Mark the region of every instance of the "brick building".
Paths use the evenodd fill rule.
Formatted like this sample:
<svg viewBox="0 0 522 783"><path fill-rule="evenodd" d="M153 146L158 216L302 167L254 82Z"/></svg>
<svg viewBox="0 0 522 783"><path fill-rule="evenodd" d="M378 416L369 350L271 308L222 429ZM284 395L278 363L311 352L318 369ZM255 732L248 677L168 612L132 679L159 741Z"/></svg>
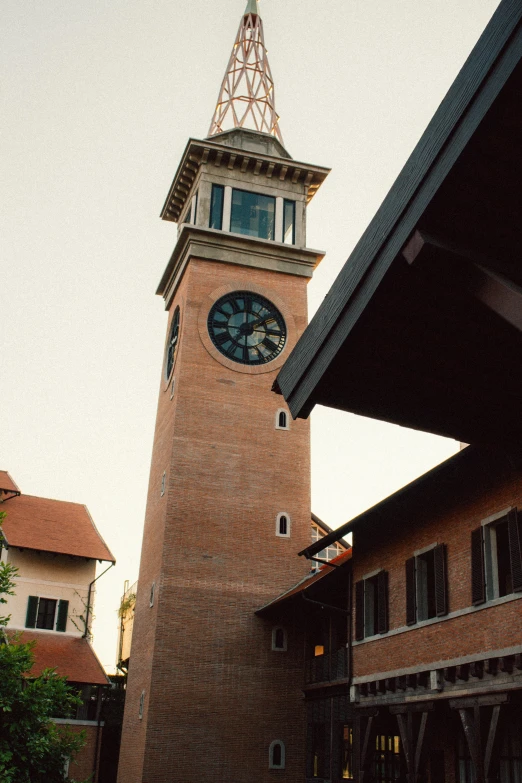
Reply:
<svg viewBox="0 0 522 783"><path fill-rule="evenodd" d="M325 574L315 599L328 619L343 610L348 613L348 677L331 676L306 687L308 706L307 778L332 781L345 779L515 783L522 774L522 668L521 619L522 575L520 513L522 485L521 418L522 279L520 271L519 228L522 223L520 138L522 134L522 6L512 0L503 0L396 182L276 381L294 417L306 418L317 403L465 441L473 445L302 552L307 558L342 535L354 534L351 562ZM327 649L318 644L319 658Z"/></svg>
<svg viewBox="0 0 522 783"><path fill-rule="evenodd" d="M85 732L86 744L69 765L69 775L75 779L96 781L103 728L100 718L102 692L110 683L90 643L94 604L97 562L115 563L114 557L99 534L85 505L23 494L7 472L0 470L0 510L6 514L0 540L0 557L18 569L14 582L14 595L7 598L6 614L10 615L8 631L16 632L21 642L35 641L34 664L27 676L37 676L49 668L57 670L81 696L82 701L73 717L55 717L56 723L65 723L75 730Z"/></svg>
<svg viewBox="0 0 522 783"><path fill-rule="evenodd" d="M119 769L119 783L199 782L202 774L216 782L269 781L276 774L286 781L301 780L305 725L301 692L302 652L291 628L286 638L255 611L283 589L309 575L310 565L293 555L310 544L310 453L308 421L290 422L287 406L271 392L275 376L307 324L306 285L323 253L306 247L306 207L327 175L328 169L293 160L283 145L273 104L273 88L256 0L248 0L208 138L188 141L162 212L163 219L179 223L177 242L158 289L169 314L155 433L134 622ZM224 123L229 108L232 112L231 129Z"/></svg>

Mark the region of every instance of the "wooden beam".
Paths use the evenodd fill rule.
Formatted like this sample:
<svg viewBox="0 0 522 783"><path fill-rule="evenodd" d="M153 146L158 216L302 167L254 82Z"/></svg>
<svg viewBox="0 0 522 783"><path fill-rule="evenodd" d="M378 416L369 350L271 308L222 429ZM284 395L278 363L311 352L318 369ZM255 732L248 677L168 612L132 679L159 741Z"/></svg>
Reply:
<svg viewBox="0 0 522 783"><path fill-rule="evenodd" d="M409 264L425 264L443 285L446 280L448 285L452 287L457 296L463 292L475 298L501 318L522 332L522 289L516 284L494 271L499 265L493 261L482 258L471 258L468 253L420 231L415 232L403 249L403 255Z"/></svg>

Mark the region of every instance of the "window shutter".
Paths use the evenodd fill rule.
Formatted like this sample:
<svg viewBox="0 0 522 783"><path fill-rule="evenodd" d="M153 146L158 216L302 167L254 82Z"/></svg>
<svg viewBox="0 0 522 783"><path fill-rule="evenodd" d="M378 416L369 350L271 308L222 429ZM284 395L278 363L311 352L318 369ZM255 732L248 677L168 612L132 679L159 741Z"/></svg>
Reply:
<svg viewBox="0 0 522 783"><path fill-rule="evenodd" d="M511 572L513 584L513 591L518 592L522 591L522 562L520 540L520 535L516 509L512 509L508 514L508 527L509 549Z"/></svg>
<svg viewBox="0 0 522 783"><path fill-rule="evenodd" d="M434 566L435 588L435 602L436 616L440 617L448 613L447 580L447 565L446 544L440 544L434 548Z"/></svg>
<svg viewBox="0 0 522 783"><path fill-rule="evenodd" d="M379 634L387 633L389 629L388 618L388 571L380 571L377 577L378 605L377 630Z"/></svg>
<svg viewBox="0 0 522 783"><path fill-rule="evenodd" d="M27 628L36 628L36 622L38 606L38 600L39 600L37 596L29 596L27 610L25 626Z"/></svg>
<svg viewBox="0 0 522 783"><path fill-rule="evenodd" d="M355 585L355 640L360 642L364 637L364 580L360 580Z"/></svg>
<svg viewBox="0 0 522 783"><path fill-rule="evenodd" d="M56 631L65 632L66 628L68 613L68 609L69 601L65 600L60 600L58 606L57 618L56 625Z"/></svg>
<svg viewBox="0 0 522 783"><path fill-rule="evenodd" d="M485 593L485 574L484 563L483 540L483 531L481 526L471 532L471 570L472 604L475 605L485 602L486 598Z"/></svg>
<svg viewBox="0 0 522 783"><path fill-rule="evenodd" d="M407 625L412 625L416 623L416 609L416 586L415 563L415 556L407 560L405 564L406 578L406 621Z"/></svg>

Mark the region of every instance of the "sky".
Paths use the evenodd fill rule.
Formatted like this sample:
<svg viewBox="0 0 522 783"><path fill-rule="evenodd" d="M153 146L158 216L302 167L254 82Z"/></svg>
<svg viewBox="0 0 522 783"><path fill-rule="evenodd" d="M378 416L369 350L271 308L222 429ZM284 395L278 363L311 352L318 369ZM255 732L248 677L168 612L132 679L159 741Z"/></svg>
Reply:
<svg viewBox="0 0 522 783"><path fill-rule="evenodd" d="M137 579L152 442L165 339L166 313L155 290L176 241L176 226L158 217L188 138L205 138L245 1L172 0L1 0L0 65L3 78L0 94L0 260L2 267L0 326L2 342L0 469L7 469L25 493L85 503L118 563L100 580L95 611L94 646L104 665L114 671L117 635L117 611L124 581ZM309 286L309 311L312 316L382 201L497 6L499 0L259 0L285 146L295 159L333 168L308 210L308 246L327 251ZM318 407L312 414L312 508L333 528L374 504L458 450L453 441Z"/></svg>

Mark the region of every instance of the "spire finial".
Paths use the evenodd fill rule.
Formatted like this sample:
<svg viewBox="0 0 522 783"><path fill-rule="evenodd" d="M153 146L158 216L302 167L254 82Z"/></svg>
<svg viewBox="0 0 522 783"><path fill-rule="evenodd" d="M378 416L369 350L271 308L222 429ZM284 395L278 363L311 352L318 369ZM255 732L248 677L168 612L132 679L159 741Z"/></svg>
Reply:
<svg viewBox="0 0 522 783"><path fill-rule="evenodd" d="M210 126L209 137L232 128L244 127L271 134L283 142L278 123L279 119L275 109L274 84L269 65L264 40L262 20L259 13L257 0L248 0L246 8L240 24L226 72L221 87L215 112Z"/></svg>

